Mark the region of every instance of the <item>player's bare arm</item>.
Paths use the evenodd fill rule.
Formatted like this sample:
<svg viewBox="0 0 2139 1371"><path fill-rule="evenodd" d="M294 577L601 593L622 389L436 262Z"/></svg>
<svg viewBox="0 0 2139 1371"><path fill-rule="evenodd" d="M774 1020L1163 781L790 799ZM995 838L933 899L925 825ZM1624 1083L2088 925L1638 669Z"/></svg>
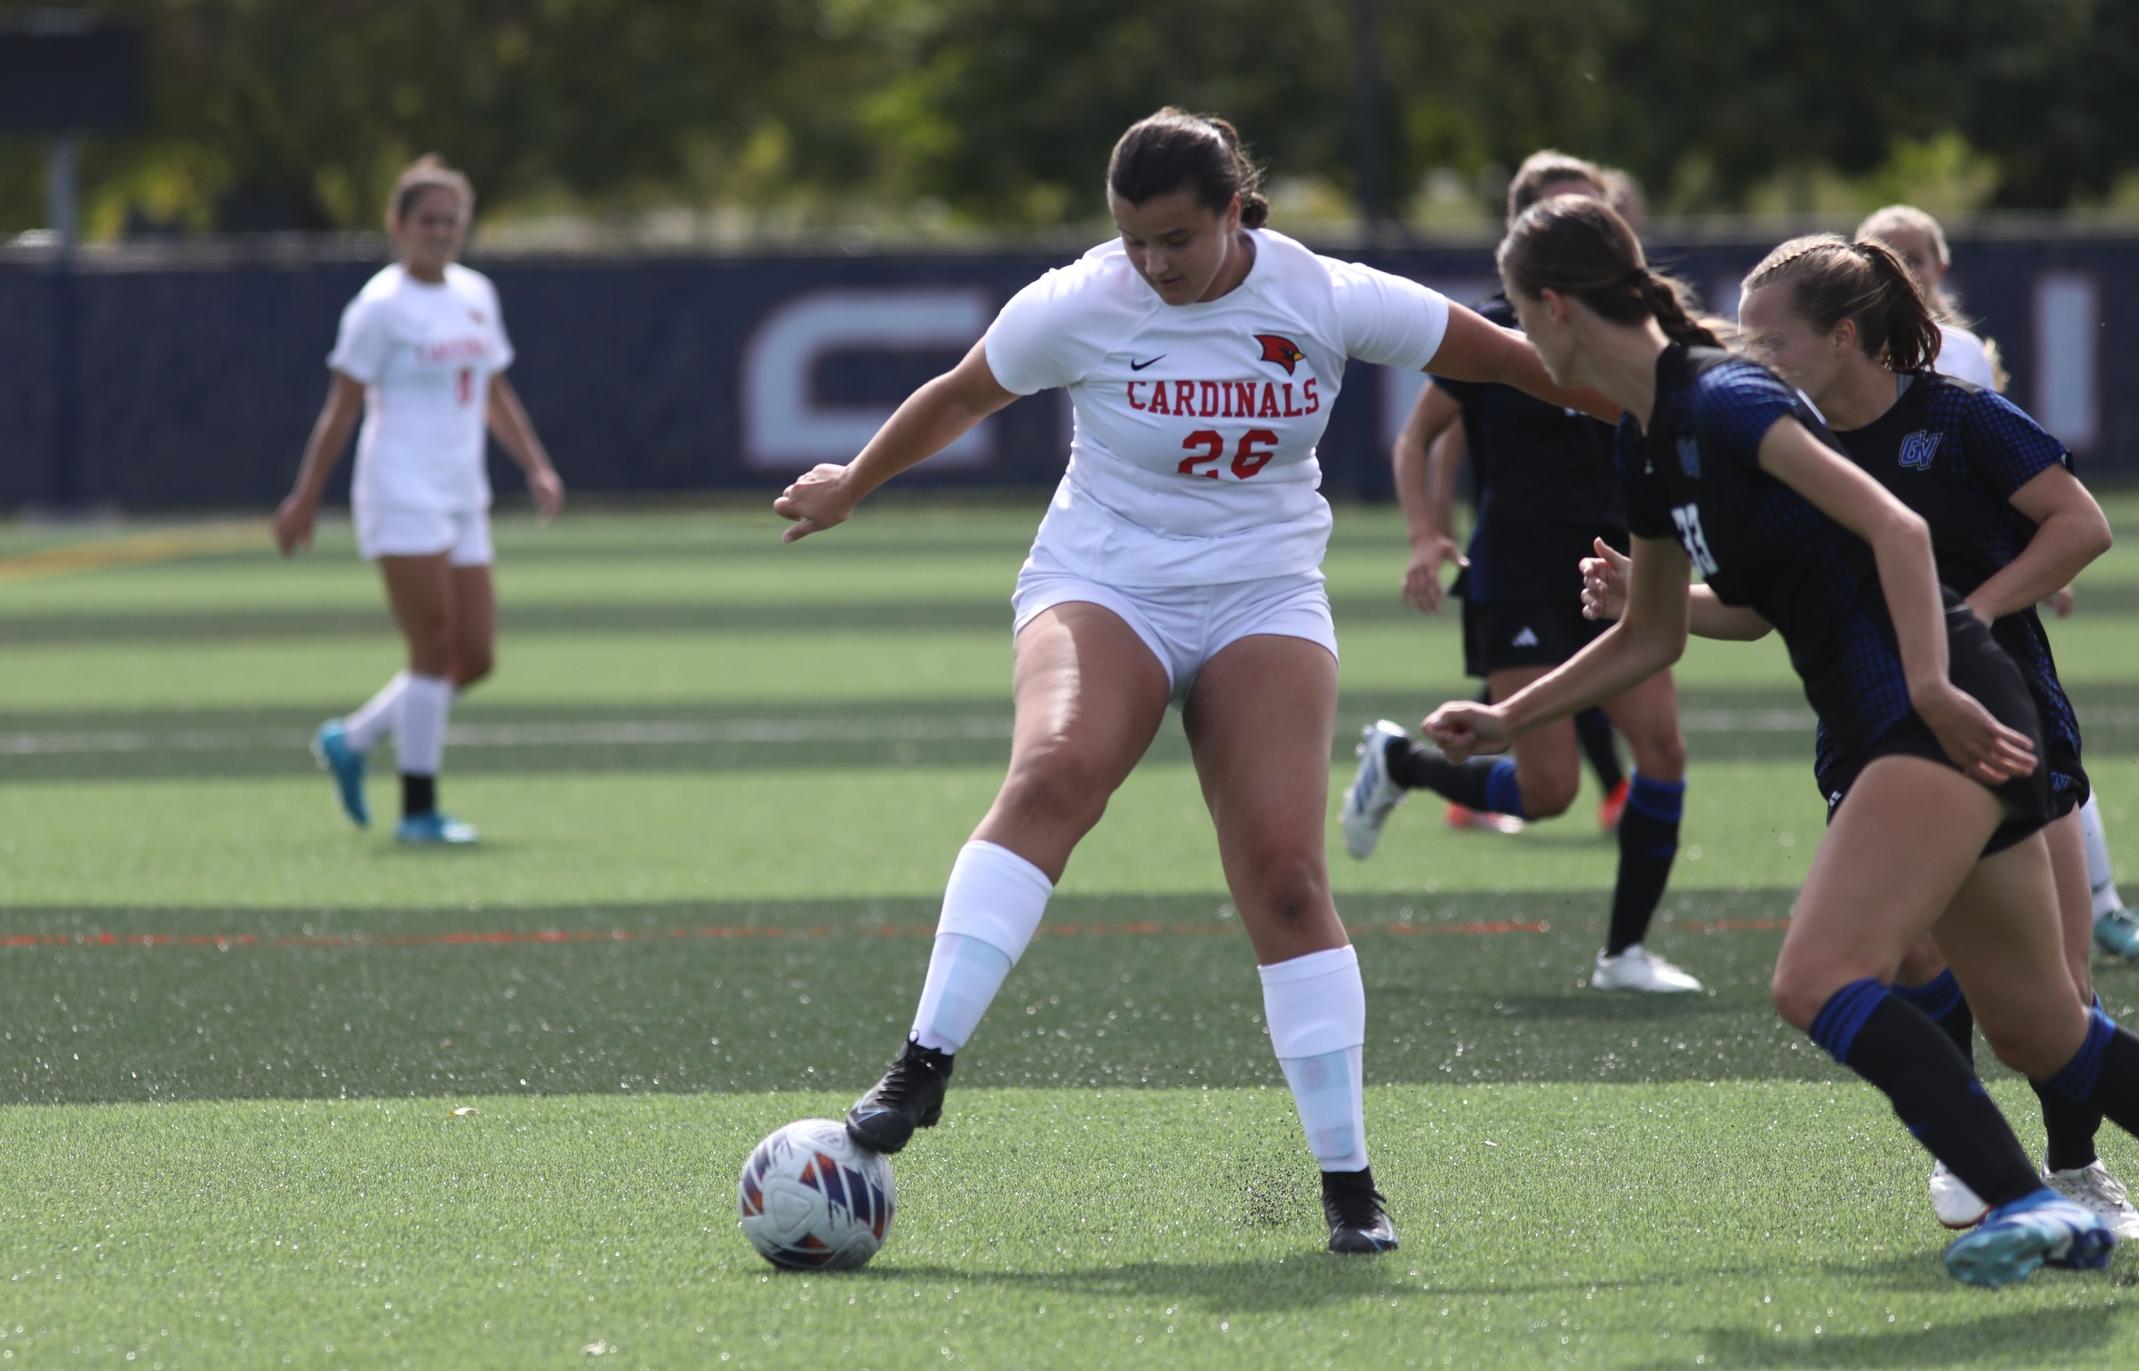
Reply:
<svg viewBox="0 0 2139 1371"><path fill-rule="evenodd" d="M327 480L345 452L363 411L364 387L348 375L337 372L331 374L329 391L308 440L293 487L273 517L273 527L279 551L286 556L310 544L320 502Z"/></svg>
<svg viewBox="0 0 2139 1371"><path fill-rule="evenodd" d="M1445 597L1439 569L1447 561L1466 564L1460 548L1452 537L1451 514L1454 469L1462 459L1460 410L1447 392L1429 382L1420 391L1392 451L1393 482L1408 531L1411 551L1403 583L1404 601L1424 614L1437 613Z"/></svg>
<svg viewBox="0 0 2139 1371"><path fill-rule="evenodd" d="M2106 517L2090 492L2071 472L2057 466L2039 472L2011 495L2010 505L2038 527L2020 554L1977 587L1967 599L1971 609L1987 624L2041 601L2054 599L2085 567L2111 547L2112 534Z"/></svg>
<svg viewBox="0 0 2139 1371"><path fill-rule="evenodd" d="M1607 423L1617 423L1623 409L1595 389L1562 386L1553 381L1532 344L1520 332L1498 326L1468 308L1451 302L1447 328L1439 350L1429 364L1428 371L1457 380L1489 382L1507 385L1553 405L1584 413Z"/></svg>
<svg viewBox="0 0 2139 1371"><path fill-rule="evenodd" d="M504 372L492 375L486 403L486 425L525 475L539 516L546 521L560 513L564 500L564 485L524 406Z"/></svg>
<svg viewBox="0 0 2139 1371"><path fill-rule="evenodd" d="M984 419L1007 406L1017 396L999 384L987 363L984 343L978 341L956 367L924 384L903 402L853 461L844 465L822 463L787 487L774 502L774 511L792 522L782 541L791 542L845 521L862 498L885 482L950 445Z"/></svg>
<svg viewBox="0 0 2139 1371"><path fill-rule="evenodd" d="M2032 772L2037 762L2028 737L1997 721L1979 702L1952 684L1943 608L1929 530L1924 520L1848 459L1819 441L1792 418L1777 419L1760 441L1760 468L1797 492L1835 522L1864 540L1871 548L1895 632L1912 706L1931 728L1952 760L1968 774L1991 785Z"/></svg>

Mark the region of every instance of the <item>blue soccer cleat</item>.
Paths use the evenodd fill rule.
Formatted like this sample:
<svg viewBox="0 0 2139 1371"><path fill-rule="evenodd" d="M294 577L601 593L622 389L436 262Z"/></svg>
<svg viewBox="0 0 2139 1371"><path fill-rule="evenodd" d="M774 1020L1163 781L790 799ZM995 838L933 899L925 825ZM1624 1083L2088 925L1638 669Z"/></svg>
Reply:
<svg viewBox="0 0 2139 1371"><path fill-rule="evenodd" d="M334 779L341 808L350 820L359 827L369 827L369 814L364 789L366 762L364 754L350 746L341 720L329 720L319 727L311 741L311 752L319 766L330 773Z"/></svg>
<svg viewBox="0 0 2139 1371"><path fill-rule="evenodd" d="M2046 1187L1988 1212L1981 1224L1949 1245L1943 1258L1950 1273L1962 1282L1994 1288L2024 1281L2043 1265L2072 1269L2103 1269L2117 1241L2113 1232L2098 1215Z"/></svg>
<svg viewBox="0 0 2139 1371"><path fill-rule="evenodd" d="M2097 913L2093 921L2093 940L2097 949L2106 956L2127 960L2139 957L2139 919L2130 910L2118 906Z"/></svg>
<svg viewBox="0 0 2139 1371"><path fill-rule="evenodd" d="M470 845L477 842L477 833L473 826L434 811L405 817L397 824L394 835L398 842L413 845Z"/></svg>

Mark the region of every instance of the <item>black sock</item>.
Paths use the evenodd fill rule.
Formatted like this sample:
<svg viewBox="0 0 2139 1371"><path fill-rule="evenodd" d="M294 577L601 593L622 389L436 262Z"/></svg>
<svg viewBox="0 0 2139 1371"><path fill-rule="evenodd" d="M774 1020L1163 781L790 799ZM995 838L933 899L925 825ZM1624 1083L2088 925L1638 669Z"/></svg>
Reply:
<svg viewBox="0 0 2139 1371"><path fill-rule="evenodd" d="M1505 757L1478 757L1464 763L1453 763L1435 748L1406 739L1392 738L1384 755L1390 777L1404 789L1428 789L1470 809L1524 816L1514 761Z"/></svg>
<svg viewBox="0 0 2139 1371"><path fill-rule="evenodd" d="M1974 1060L1974 1023L1972 1012L1954 974L1948 968L1930 982L1915 986L1897 984L1892 987L1892 992L1913 1005L1943 1031L1973 1068Z"/></svg>
<svg viewBox="0 0 2139 1371"><path fill-rule="evenodd" d="M1627 803L1618 828L1619 860L1605 953L1614 956L1644 939L1666 884L1675 857L1686 784L1655 781L1636 773L1630 784Z"/></svg>
<svg viewBox="0 0 2139 1371"><path fill-rule="evenodd" d="M2098 1159L2095 1138L2104 1119L2103 1113L2093 1106L2071 1100L2041 1081L2030 1081L2041 1104L2046 1137L2045 1168L2051 1171L2069 1171L2086 1167Z"/></svg>
<svg viewBox="0 0 2139 1371"><path fill-rule="evenodd" d="M1996 1208L2040 1189L2041 1182L2010 1127L1952 1043L1923 1014L1878 981L1865 978L1844 985L1823 1005L1811 1029L1812 1040L1888 1096L1893 1108L1910 1132L1986 1203ZM2128 1096L2139 1107L2139 1090ZM2139 1040L2130 1040L2137 1055Z"/></svg>
<svg viewBox="0 0 2139 1371"><path fill-rule="evenodd" d="M403 818L412 817L433 812L436 807L436 776L401 773Z"/></svg>
<svg viewBox="0 0 2139 1371"><path fill-rule="evenodd" d="M1614 731L1608 717L1601 708L1592 707L1577 714L1574 720L1575 729L1582 748L1603 789L1608 793L1626 779L1618 757Z"/></svg>
<svg viewBox="0 0 2139 1371"><path fill-rule="evenodd" d="M2074 1110L2084 1109L2097 1119L2104 1115L2128 1133L2139 1135L2139 1039L2104 1015L2098 1004L2090 1013L2088 1034L2074 1058L2059 1073L2038 1083L2038 1094L2044 1097L2046 1128L2051 1124L2050 1102L2055 1097ZM2069 1130L2063 1139L2053 1132L2048 1164L2052 1170L2070 1169L2084 1118L2075 1111L2064 1116L2063 1126ZM2092 1129L2086 1129L2085 1157L2075 1164L2083 1166L2093 1159ZM2057 1150L2061 1142L2068 1154L2061 1156Z"/></svg>

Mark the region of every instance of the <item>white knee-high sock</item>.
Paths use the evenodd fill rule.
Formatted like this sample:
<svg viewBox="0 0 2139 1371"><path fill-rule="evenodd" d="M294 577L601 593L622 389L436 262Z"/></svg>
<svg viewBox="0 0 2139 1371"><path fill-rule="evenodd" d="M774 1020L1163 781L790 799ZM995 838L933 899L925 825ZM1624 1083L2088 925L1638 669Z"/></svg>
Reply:
<svg viewBox="0 0 2139 1371"><path fill-rule="evenodd" d="M1368 1166L1364 1124L1362 1067L1365 1030L1365 998L1355 950L1347 945L1260 967L1267 1023L1275 1051L1290 1087L1311 1151L1324 1171L1358 1171Z"/></svg>
<svg viewBox="0 0 2139 1371"><path fill-rule="evenodd" d="M395 733L398 768L404 774L436 777L441 769L447 723L454 692L450 681L445 678L410 674L405 682Z"/></svg>
<svg viewBox="0 0 2139 1371"><path fill-rule="evenodd" d="M968 842L958 855L946 888L938 930L911 1036L921 1046L950 1054L962 1049L1036 931L1053 889L1052 881L1032 863L1000 846L978 840Z"/></svg>
<svg viewBox="0 0 2139 1371"><path fill-rule="evenodd" d="M351 747L360 752L367 752L392 730L397 717L398 708L408 680L408 674L405 670L396 673L374 696L343 720L345 735Z"/></svg>
<svg viewBox="0 0 2139 1371"><path fill-rule="evenodd" d="M2091 794L2081 811L2081 824L2092 894L2094 912L2097 916L2122 907L2121 897L2116 886L2109 853L2103 831L2097 798Z"/></svg>

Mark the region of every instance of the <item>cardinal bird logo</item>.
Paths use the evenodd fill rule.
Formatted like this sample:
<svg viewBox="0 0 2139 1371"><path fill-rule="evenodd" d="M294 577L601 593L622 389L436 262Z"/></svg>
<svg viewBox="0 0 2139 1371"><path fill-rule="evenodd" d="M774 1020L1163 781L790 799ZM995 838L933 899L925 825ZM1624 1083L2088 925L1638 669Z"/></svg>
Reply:
<svg viewBox="0 0 2139 1371"><path fill-rule="evenodd" d="M1280 363L1288 374L1293 374L1296 363L1305 360L1305 355L1291 339L1280 335L1268 334L1255 334L1255 339L1261 344L1262 350L1259 360Z"/></svg>

